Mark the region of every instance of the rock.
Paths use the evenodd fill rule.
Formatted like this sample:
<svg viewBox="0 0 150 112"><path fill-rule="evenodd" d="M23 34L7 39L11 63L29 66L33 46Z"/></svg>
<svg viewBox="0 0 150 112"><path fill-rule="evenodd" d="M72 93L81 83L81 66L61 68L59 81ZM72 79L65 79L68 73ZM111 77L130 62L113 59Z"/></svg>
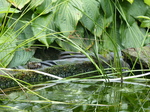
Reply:
<svg viewBox="0 0 150 112"><path fill-rule="evenodd" d="M132 61L130 62L134 62L133 63L137 61L138 64L142 64L144 68L149 68L150 66L150 46L143 46L145 47L137 48L132 48L126 49L122 51L125 59L126 61L128 59Z"/></svg>

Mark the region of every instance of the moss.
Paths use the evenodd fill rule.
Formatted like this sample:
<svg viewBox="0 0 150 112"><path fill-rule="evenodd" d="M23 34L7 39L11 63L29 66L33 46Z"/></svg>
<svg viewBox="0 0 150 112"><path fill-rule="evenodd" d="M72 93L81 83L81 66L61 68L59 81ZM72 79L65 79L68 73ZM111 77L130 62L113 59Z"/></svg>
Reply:
<svg viewBox="0 0 150 112"><path fill-rule="evenodd" d="M62 65L58 65L40 70L41 71L48 73L64 78L75 75L81 73L83 73L91 71L96 70L95 66L90 62L82 62L84 63L70 64ZM13 77L20 80L31 83L39 82L40 81L53 80L54 78L40 74L34 72L28 71L30 72L23 72L20 71L13 73ZM17 83L12 79L5 76L0 76L0 82L1 80L0 87L1 88L11 87L17 85ZM86 76L81 76L84 77ZM87 74L86 75L87 77Z"/></svg>

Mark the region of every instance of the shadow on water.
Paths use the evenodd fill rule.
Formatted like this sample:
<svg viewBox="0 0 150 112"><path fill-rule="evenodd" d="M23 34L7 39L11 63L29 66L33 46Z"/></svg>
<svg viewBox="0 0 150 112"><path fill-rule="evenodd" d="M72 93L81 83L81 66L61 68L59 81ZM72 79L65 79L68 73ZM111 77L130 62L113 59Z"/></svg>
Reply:
<svg viewBox="0 0 150 112"><path fill-rule="evenodd" d="M150 95L150 87L148 84L142 83L138 83L126 82L122 84L119 83L121 82L96 82L92 81L86 82L81 81L75 82L55 83L49 82L45 83L32 87L32 91L26 90L24 89L18 90L18 88L13 89L13 93L11 88L1 91L0 102L0 111L3 112L37 112L149 112L150 110L149 93ZM34 91L35 93L31 92ZM10 93L8 92L11 91Z"/></svg>

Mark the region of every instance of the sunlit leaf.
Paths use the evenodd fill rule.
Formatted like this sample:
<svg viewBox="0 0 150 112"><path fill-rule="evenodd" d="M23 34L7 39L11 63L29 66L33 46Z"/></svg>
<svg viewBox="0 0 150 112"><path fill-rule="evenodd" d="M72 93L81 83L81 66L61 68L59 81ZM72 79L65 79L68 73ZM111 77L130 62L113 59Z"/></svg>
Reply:
<svg viewBox="0 0 150 112"><path fill-rule="evenodd" d="M150 0L144 0L145 3L150 6Z"/></svg>
<svg viewBox="0 0 150 112"><path fill-rule="evenodd" d="M77 24L79 20L82 16L81 10L80 12L78 9L83 10L82 5L82 4L81 0L76 1L74 0L66 0L60 4L57 8L56 10L57 12L55 14L55 22L57 26L63 34L67 36L71 34L70 32L74 32L76 28Z"/></svg>
<svg viewBox="0 0 150 112"><path fill-rule="evenodd" d="M144 16L137 16L137 18L141 18L150 20L150 17Z"/></svg>
<svg viewBox="0 0 150 112"><path fill-rule="evenodd" d="M134 1L135 0L127 0L128 2L132 4Z"/></svg>
<svg viewBox="0 0 150 112"><path fill-rule="evenodd" d="M7 0L7 1L17 8L20 9L22 9L26 4L30 2L30 0Z"/></svg>

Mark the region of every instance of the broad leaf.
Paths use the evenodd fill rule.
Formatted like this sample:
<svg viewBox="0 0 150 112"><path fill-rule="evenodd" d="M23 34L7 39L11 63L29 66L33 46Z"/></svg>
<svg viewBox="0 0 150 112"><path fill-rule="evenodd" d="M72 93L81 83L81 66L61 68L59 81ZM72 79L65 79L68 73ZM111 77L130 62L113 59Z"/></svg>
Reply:
<svg viewBox="0 0 150 112"><path fill-rule="evenodd" d="M0 7L0 13L19 13L20 11L16 9L7 7Z"/></svg>
<svg viewBox="0 0 150 112"><path fill-rule="evenodd" d="M112 17L110 16L114 15L114 7L111 1L109 0L101 0L100 4L102 8L102 11L99 12L103 13L101 12L105 13L103 15L107 18Z"/></svg>
<svg viewBox="0 0 150 112"><path fill-rule="evenodd" d="M48 47L49 47L49 45L53 42L55 38L54 35L55 29L53 21L53 15L51 14L47 15L43 15L39 17L34 21L32 23L32 28L34 35L37 39ZM33 18L37 16L38 15L33 15Z"/></svg>
<svg viewBox="0 0 150 112"><path fill-rule="evenodd" d="M131 5L134 1L135 0L127 0Z"/></svg>
<svg viewBox="0 0 150 112"><path fill-rule="evenodd" d="M149 7L145 4L144 4L143 0L136 0L131 4L125 1L120 3L121 5L121 9L119 10L124 12L122 12L123 16L125 16L124 20L125 18L129 24L132 25L135 21L134 17L135 18L138 16L145 15L147 10L148 10Z"/></svg>
<svg viewBox="0 0 150 112"><path fill-rule="evenodd" d="M25 43L21 45L23 46L26 45L28 47L32 46L34 42L33 36L33 32L31 28L31 24L30 26L29 21L31 20L31 16L32 14L33 13L29 12L25 14L24 15L22 18L18 18L22 15L20 14L13 14L12 18L10 17L11 18L8 22L8 26L13 28L14 30L18 35L18 41L17 43L19 44L23 42ZM26 40L28 39L31 39L29 40L28 41L27 43Z"/></svg>
<svg viewBox="0 0 150 112"><path fill-rule="evenodd" d="M144 0L145 3L150 6L150 0Z"/></svg>
<svg viewBox="0 0 150 112"><path fill-rule="evenodd" d="M77 0L64 0L64 2L63 2L57 6L56 10L57 12L55 14L55 21L56 25L65 36L67 36L71 34L71 33L75 31L77 24L79 20L82 16L82 15L81 11L78 10L83 10L82 6L82 2L81 0L75 1Z"/></svg>
<svg viewBox="0 0 150 112"><path fill-rule="evenodd" d="M95 28L96 24L95 21L96 23L100 15L99 12L98 3L94 0L82 0L84 8L84 10L83 14L84 14L81 20L80 19L81 22L84 26L86 28L91 32L94 33ZM97 32L99 29L98 28L100 27L96 27ZM101 31L101 28L100 29Z"/></svg>
<svg viewBox="0 0 150 112"><path fill-rule="evenodd" d="M22 65L25 65L29 60L30 59L32 58L35 52L35 49L28 48L22 47L23 48L19 48L15 53L14 56L9 65L9 67L14 67Z"/></svg>
<svg viewBox="0 0 150 112"><path fill-rule="evenodd" d="M133 26L128 27L124 24L121 25L120 32L121 36L122 44L125 48L136 48L141 47L144 39L144 35L142 30L140 30L136 22L132 25Z"/></svg>
<svg viewBox="0 0 150 112"><path fill-rule="evenodd" d="M29 4L32 9L34 9L38 6L41 5L44 0L31 0L30 4Z"/></svg>
<svg viewBox="0 0 150 112"><path fill-rule="evenodd" d="M147 32L147 37L144 43L144 44L149 46L150 44L150 31L148 34Z"/></svg>
<svg viewBox="0 0 150 112"><path fill-rule="evenodd" d="M139 26L144 27L150 28L150 20L146 20L142 21L141 25Z"/></svg>
<svg viewBox="0 0 150 112"><path fill-rule="evenodd" d="M0 0L0 13L19 13L20 11L16 9L12 8L9 8L12 6L5 0Z"/></svg>
<svg viewBox="0 0 150 112"><path fill-rule="evenodd" d="M20 11L16 9L12 8L9 8L12 6L5 0L0 0L0 27L1 25L1 24L5 15L5 13L19 13Z"/></svg>
<svg viewBox="0 0 150 112"><path fill-rule="evenodd" d="M64 50L69 51L77 51L79 50L74 47L75 46L73 43L77 44L76 45L82 47L80 48L84 47L86 49L89 44L87 46L87 42L85 42L83 36L84 38L84 29L82 25L80 24L78 24L76 29L76 33L75 31L72 35L70 35L68 40L63 38L64 39L61 38L56 40L57 44L63 48ZM68 38L67 36L66 38Z"/></svg>
<svg viewBox="0 0 150 112"><path fill-rule="evenodd" d="M36 12L40 14L43 13L41 14L46 14L50 12L51 10L52 12L52 0L44 0L40 5L36 7Z"/></svg>
<svg viewBox="0 0 150 112"><path fill-rule="evenodd" d="M15 39L16 37L11 30L8 30L4 35L0 36L1 43L0 44L0 49L1 47L0 52L0 67L7 67L7 66L10 62L14 56L14 50L16 46L16 42Z"/></svg>
<svg viewBox="0 0 150 112"><path fill-rule="evenodd" d="M7 0L7 1L17 8L20 9L22 9L26 4L30 2L30 0Z"/></svg>

